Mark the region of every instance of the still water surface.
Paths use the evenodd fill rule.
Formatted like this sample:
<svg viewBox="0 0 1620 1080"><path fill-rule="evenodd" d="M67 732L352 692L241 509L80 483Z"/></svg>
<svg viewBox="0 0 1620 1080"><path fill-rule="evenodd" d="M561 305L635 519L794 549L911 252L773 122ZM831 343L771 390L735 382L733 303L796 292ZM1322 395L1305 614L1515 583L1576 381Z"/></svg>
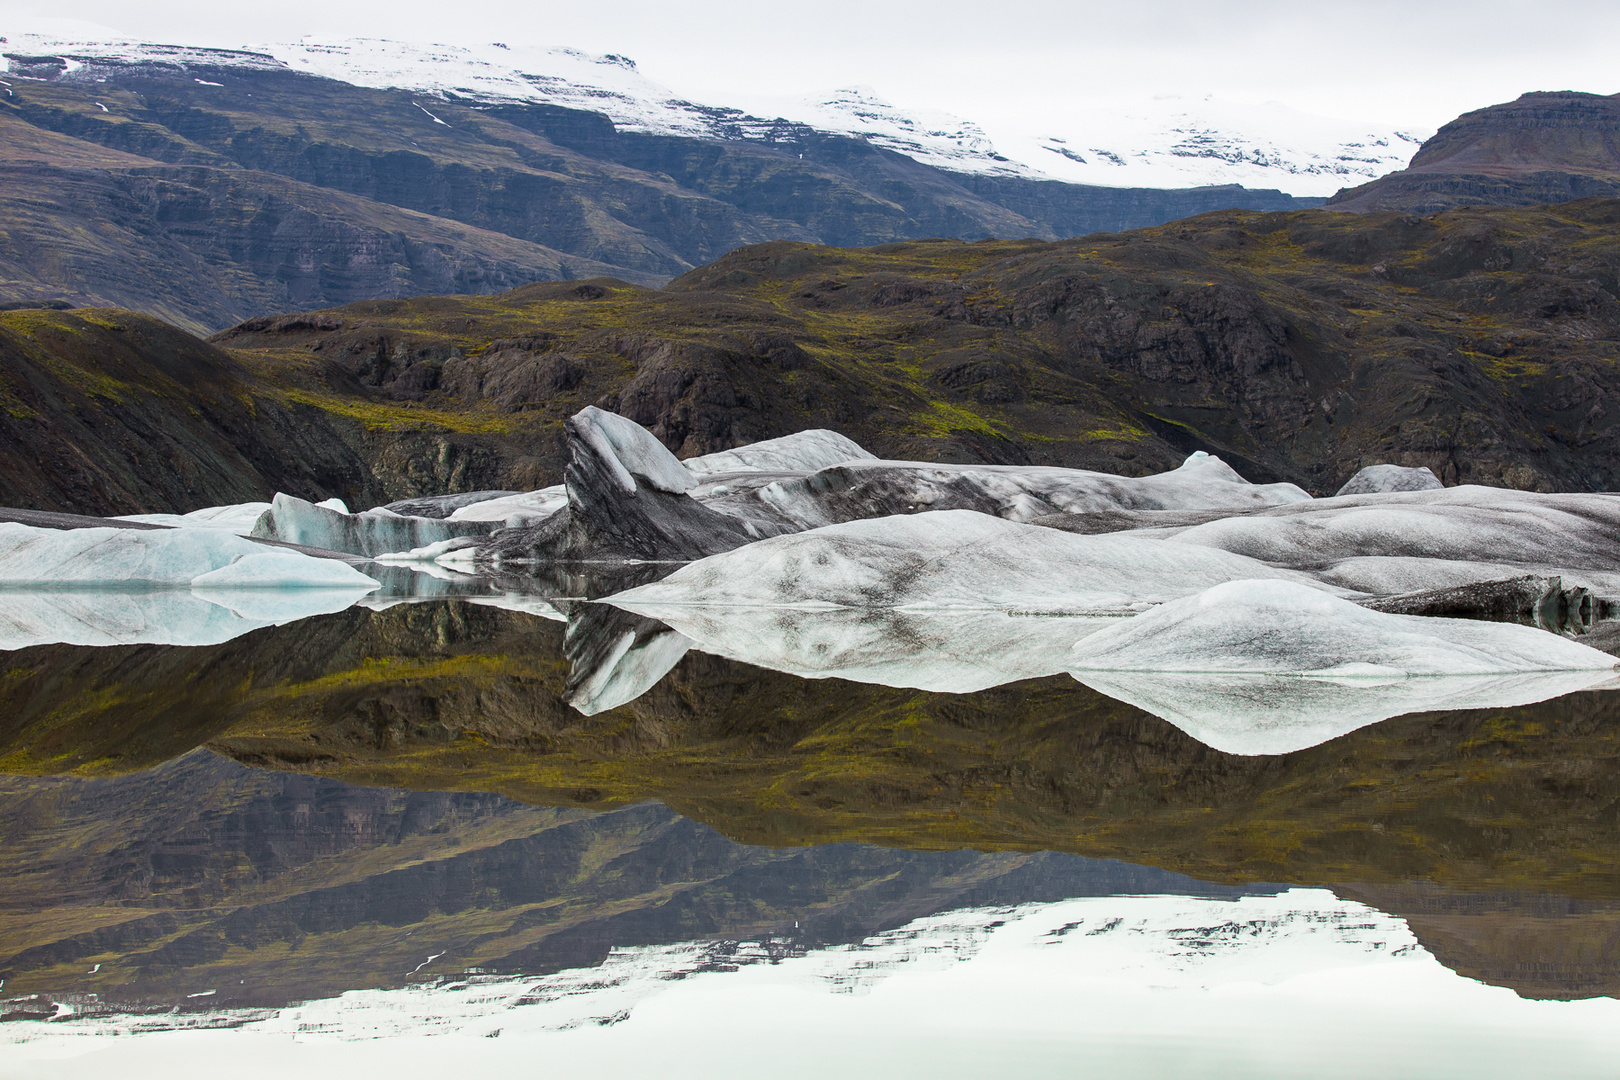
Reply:
<svg viewBox="0 0 1620 1080"><path fill-rule="evenodd" d="M1069 633L1052 622L799 624L753 635L753 664L703 649L670 625L572 599L417 596L256 629L206 645L39 645L0 656L0 951L6 1075L195 1074L230 1066L245 1075L484 1068L504 1074L703 1075L1614 1075L1620 1040L1620 696L1594 688L1535 702L1392 715L1311 687L1312 723L1288 728L1276 754L1212 747L1244 731L1239 708L1213 737L1057 673L1041 644Z"/></svg>

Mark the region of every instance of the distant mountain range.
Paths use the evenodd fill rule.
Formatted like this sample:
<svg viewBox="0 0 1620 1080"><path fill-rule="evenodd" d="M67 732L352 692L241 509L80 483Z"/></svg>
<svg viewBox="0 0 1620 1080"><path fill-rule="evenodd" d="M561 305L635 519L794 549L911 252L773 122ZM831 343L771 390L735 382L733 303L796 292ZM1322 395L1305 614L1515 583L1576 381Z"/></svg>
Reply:
<svg viewBox="0 0 1620 1080"><path fill-rule="evenodd" d="M0 45L6 64L0 83L0 302L114 305L153 314L200 333L254 316L374 298L501 291L528 281L606 276L655 285L748 243L782 239L860 246L932 236L1047 239L1152 225L1219 208L1288 209L1316 204L1276 190L1089 186L1066 182L1002 155L970 123L906 115L853 93L805 105L807 120L761 119L740 110L693 105L645 81L626 60L558 50L523 54L503 68L482 52L366 42L242 52L149 45L14 38ZM1199 129L1205 151L1168 154L1178 162L1203 162L1180 183L1254 176L1249 149ZM1063 154L1037 151L1053 171L1082 168ZM1264 151L1308 169L1349 167ZM1156 136L1166 146L1188 134L1167 129ZM1150 184L1169 175L1141 166Z"/></svg>
<svg viewBox="0 0 1620 1080"><path fill-rule="evenodd" d="M1171 188L1235 184L1277 189L1296 196L1319 197L1402 166L1426 133L1301 114L1276 103L1254 106L1168 95L1142 100L1098 102L1077 131L1070 121L1041 119L1042 130L988 130L979 123L943 112L895 107L867 87L848 87L801 99L744 93L741 100L702 104L643 77L633 60L616 54L597 56L566 48L516 48L500 43L469 47L366 39L302 41L223 50L147 44L130 39L78 41L15 34L5 44L15 72L24 73L29 55L48 62L30 75L81 80L113 77L143 68L152 73L202 66L241 73L294 71L366 88L412 91L429 97L493 104L536 104L604 114L623 133L782 145L795 128L860 138L933 167L955 172L1120 187ZM1044 110L1032 102L1030 124Z"/></svg>
<svg viewBox="0 0 1620 1080"><path fill-rule="evenodd" d="M114 40L71 41L12 35L0 43L0 304L127 307L204 335L251 317L374 299L502 292L529 282L607 277L654 287L745 245L786 239L854 248L926 238L1047 240L1158 225L1218 209L1296 210L1349 183L1329 204L1336 209L1428 212L1455 205L1525 205L1620 192L1620 105L1617 99L1578 93L1534 94L1450 123L1402 167L1418 136L1299 116L1279 106L1244 111L1212 102L1160 101L1097 113L1084 130L1042 135L988 131L963 118L898 109L865 90L842 90L803 101L753 101L748 108L695 103L644 78L630 59L559 49L468 48L368 40L296 43L230 51Z"/></svg>

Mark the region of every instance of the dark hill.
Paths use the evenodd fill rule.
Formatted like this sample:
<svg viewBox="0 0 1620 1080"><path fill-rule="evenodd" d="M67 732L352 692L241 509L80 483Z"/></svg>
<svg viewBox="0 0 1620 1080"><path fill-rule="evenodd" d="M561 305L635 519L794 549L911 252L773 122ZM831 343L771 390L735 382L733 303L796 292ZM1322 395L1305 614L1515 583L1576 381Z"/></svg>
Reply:
<svg viewBox="0 0 1620 1080"><path fill-rule="evenodd" d="M0 311L0 505L97 513L169 510L289 493L366 505L428 492L535 488L560 479L563 419L589 403L630 415L684 457L820 425L842 431L881 455L921 459L1053 464L1138 474L1174 467L1192 449L1216 451L1254 480L1287 479L1329 494L1365 463L1429 465L1445 480L1553 490L1620 489L1620 434L1614 409L1620 351L1620 200L1588 200L1529 210L1456 210L1425 219L1388 213L1216 213L1159 228L1066 241L914 242L851 250L784 242L744 248L655 290L609 279L532 284L499 296L370 301L325 311L248 321L204 343L155 322L116 312ZM167 366L190 354L217 376L175 376Z"/></svg>
<svg viewBox="0 0 1620 1080"><path fill-rule="evenodd" d="M621 132L601 114L550 106L438 101L430 118L407 92L369 89L289 71L151 64L98 63L91 77L80 67L35 56L0 102L0 235L0 300L51 299L134 308L201 329L216 329L252 315L363 299L449 292L495 293L527 281L589 277L603 273L653 285L744 245L782 239L856 246L924 237L1057 237L1151 225L1223 207L1285 210L1318 202L1232 186L1177 190L1119 189L947 173L859 140L783 122L764 139L737 142Z"/></svg>
<svg viewBox="0 0 1620 1080"><path fill-rule="evenodd" d="M1342 191L1325 205L1350 212L1389 209L1424 214L1459 206L1529 206L1597 196L1620 196L1620 97L1573 92L1528 93L1514 101L1467 113L1448 124L1422 146L1408 168L1359 187Z"/></svg>

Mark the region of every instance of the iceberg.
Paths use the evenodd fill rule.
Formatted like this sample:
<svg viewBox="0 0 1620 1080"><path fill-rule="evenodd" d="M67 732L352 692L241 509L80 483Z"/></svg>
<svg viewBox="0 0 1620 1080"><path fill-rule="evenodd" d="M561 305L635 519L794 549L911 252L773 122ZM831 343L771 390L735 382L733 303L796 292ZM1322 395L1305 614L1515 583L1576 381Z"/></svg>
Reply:
<svg viewBox="0 0 1620 1080"><path fill-rule="evenodd" d="M1388 678L1369 676L1311 677L1239 673L1193 673L1084 670L1072 672L1074 678L1090 688L1166 720L1190 736L1221 753L1248 756L1289 754L1322 744L1366 726L1411 713L1518 707L1586 690L1609 688L1612 672L1592 670Z"/></svg>
<svg viewBox="0 0 1620 1080"><path fill-rule="evenodd" d="M536 523L547 518L567 504L568 498L564 484L522 493L515 493L464 505L452 511L447 518L452 521L475 521L498 522L508 526Z"/></svg>
<svg viewBox="0 0 1620 1080"><path fill-rule="evenodd" d="M1537 572L1620 571L1620 551L1614 540L1620 533L1620 496L1599 494L1546 494L1468 485L1439 490L1333 497L1177 528L1158 529L1149 533L1185 544L1217 548L1282 566L1321 568L1359 558L1418 558L1534 568Z"/></svg>
<svg viewBox="0 0 1620 1080"><path fill-rule="evenodd" d="M494 499L522 494L521 492L506 490L485 490L447 495L414 497L389 503L380 507L374 507L373 511L383 511L407 517L445 518L451 516L456 510Z"/></svg>
<svg viewBox="0 0 1620 1080"><path fill-rule="evenodd" d="M1194 593L1223 582L1253 578L1280 578L1327 590L1303 573L1269 566L1240 555L1127 534L1076 535L963 510L946 510L844 523L768 539L690 563L664 579L610 597L614 605L662 619L661 610L672 606L759 608L955 608L1083 614L1121 613Z"/></svg>
<svg viewBox="0 0 1620 1080"><path fill-rule="evenodd" d="M261 550L245 555L222 567L194 577L190 583L193 589L328 589L361 589L368 591L378 588L380 583L344 562L336 560L315 558L296 551L281 549Z"/></svg>
<svg viewBox="0 0 1620 1080"><path fill-rule="evenodd" d="M246 623L257 625L279 625L345 610L362 602L376 592L378 585L347 585L268 590L251 586L199 585L191 589L192 596L234 613Z"/></svg>
<svg viewBox="0 0 1620 1080"><path fill-rule="evenodd" d="M483 556L494 563L685 561L736 548L770 534L751 523L712 510L689 495L698 479L650 433L630 420L589 406L564 423L571 459L565 470L566 506L535 525L505 529L484 549Z"/></svg>
<svg viewBox="0 0 1620 1080"><path fill-rule="evenodd" d="M379 508L359 514L349 514L277 492L272 501L270 510L261 516L251 532L252 537L274 540L297 545L369 557L419 548L433 543L465 536L487 536L494 527L493 523L480 521L454 521L436 518L404 516Z"/></svg>
<svg viewBox="0 0 1620 1080"><path fill-rule="evenodd" d="M1071 660L1074 670L1248 673L1334 677L1391 677L1476 675L1549 671L1614 670L1616 658L1552 633L1523 625L1379 612L1290 580L1235 580L1162 605L1090 635L1072 648Z"/></svg>
<svg viewBox="0 0 1620 1080"><path fill-rule="evenodd" d="M717 477L693 495L716 510L794 530L863 519L935 510L966 509L1023 523L1050 516L1153 510L1247 512L1311 501L1307 492L1293 484L1252 485L1218 458L1199 451L1170 472L1135 478L1075 469L1029 466L962 465L856 459L804 475L775 477Z"/></svg>
<svg viewBox="0 0 1620 1080"><path fill-rule="evenodd" d="M901 611L895 610L669 607L648 607L690 647L708 653L805 678L841 678L857 682L946 693L970 693L1011 682L1066 673L1075 641L1118 620L1119 616L1027 616L998 611Z"/></svg>
<svg viewBox="0 0 1620 1080"><path fill-rule="evenodd" d="M64 587L185 587L221 571L226 572L212 580L235 587L251 586L276 588L377 586L376 582L341 561L317 558L291 550L274 550L221 529L135 529L104 527L65 530L38 528L12 523L0 523L0 585ZM227 569L242 560L249 560L239 571Z"/></svg>
<svg viewBox="0 0 1620 1080"><path fill-rule="evenodd" d="M0 650L52 643L103 645L146 643L178 645L217 644L259 627L344 609L379 587L379 583L346 563L256 543L216 528L142 530L111 527L59 530L4 523L0 525Z"/></svg>
<svg viewBox="0 0 1620 1080"><path fill-rule="evenodd" d="M856 460L876 460L874 456L852 440L836 432L824 429L811 429L783 437L761 441L732 449L686 459L681 463L697 477L746 472L810 472Z"/></svg>
<svg viewBox="0 0 1620 1080"><path fill-rule="evenodd" d="M269 502L250 502L246 503L204 508L181 515L166 514L127 515L112 519L177 528L210 528L221 529L243 536L250 535L260 516L272 507Z"/></svg>
<svg viewBox="0 0 1620 1080"><path fill-rule="evenodd" d="M601 469L600 478L609 481L623 493L633 495L638 491L638 484L667 493L684 493L696 484L696 477L645 428L622 416L589 406L570 419L569 440L589 448L591 461Z"/></svg>
<svg viewBox="0 0 1620 1080"><path fill-rule="evenodd" d="M58 643L86 646L145 644L192 646L219 644L269 624L274 620L255 618L182 589L125 590L49 589L7 589L0 593L0 652ZM318 597L325 590L312 590Z"/></svg>
<svg viewBox="0 0 1620 1080"><path fill-rule="evenodd" d="M1406 467L1390 464L1380 464L1362 468L1337 491L1338 496L1374 493L1442 489L1444 485L1432 471L1425 467Z"/></svg>
<svg viewBox="0 0 1620 1080"><path fill-rule="evenodd" d="M564 643L564 655L570 662L570 675L566 685L566 698L575 709L588 716L607 711L637 698L652 688L680 661L693 644L687 638L662 623L604 605L582 603L570 612Z"/></svg>

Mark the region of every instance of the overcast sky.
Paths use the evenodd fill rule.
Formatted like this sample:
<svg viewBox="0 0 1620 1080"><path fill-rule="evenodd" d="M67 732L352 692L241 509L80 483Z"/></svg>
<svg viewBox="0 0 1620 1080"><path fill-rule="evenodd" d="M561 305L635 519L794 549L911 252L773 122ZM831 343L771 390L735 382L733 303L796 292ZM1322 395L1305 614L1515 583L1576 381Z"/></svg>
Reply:
<svg viewBox="0 0 1620 1080"><path fill-rule="evenodd" d="M561 45L631 56L647 76L699 101L723 102L741 92L798 95L854 84L867 84L898 105L939 108L982 121L1111 95L1208 94L1239 102L1279 101L1302 111L1432 129L1458 113L1540 88L1620 92L1620 3L1615 0L1373 0L1336 3L1212 0L1004 0L772 4L766 0L609 0L605 4L536 0L284 0L273 5L202 0L0 0L0 35L42 16L80 18L154 41L218 45L324 36L363 36L454 43L500 41L540 46Z"/></svg>

